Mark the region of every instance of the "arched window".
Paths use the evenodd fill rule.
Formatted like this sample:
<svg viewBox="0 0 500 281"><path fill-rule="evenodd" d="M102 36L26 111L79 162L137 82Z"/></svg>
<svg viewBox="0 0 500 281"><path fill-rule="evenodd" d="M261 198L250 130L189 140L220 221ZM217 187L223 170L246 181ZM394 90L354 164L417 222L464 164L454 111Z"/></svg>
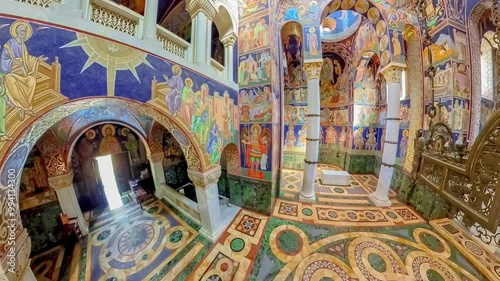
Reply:
<svg viewBox="0 0 500 281"><path fill-rule="evenodd" d="M484 33L481 42L481 59L480 63L481 71L481 111L480 126L481 130L499 105L498 102L498 97L495 96L498 81L495 57L495 53L498 46L493 42L494 31L488 31Z"/></svg>

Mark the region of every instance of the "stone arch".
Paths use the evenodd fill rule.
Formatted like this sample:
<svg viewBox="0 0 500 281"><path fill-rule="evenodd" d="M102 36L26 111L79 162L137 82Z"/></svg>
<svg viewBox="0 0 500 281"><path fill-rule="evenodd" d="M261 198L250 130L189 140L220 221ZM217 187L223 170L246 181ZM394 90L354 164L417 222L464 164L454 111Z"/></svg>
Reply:
<svg viewBox="0 0 500 281"><path fill-rule="evenodd" d="M232 33L237 33L235 32L238 28L237 18L233 15L237 15L237 10L231 7L227 0L217 0L215 3L216 14L214 18L214 22L217 27L219 31L220 38L223 38Z"/></svg>
<svg viewBox="0 0 500 281"><path fill-rule="evenodd" d="M220 164L222 169L226 168L228 174L239 176L241 173L240 157L239 150L236 144L232 143L229 143L223 148L220 159Z"/></svg>
<svg viewBox="0 0 500 281"><path fill-rule="evenodd" d="M40 138L35 144L37 148L40 152L43 158L48 178L53 177L59 176L65 174L69 171L67 163L65 163L63 154L60 149L60 144L55 133L52 128L49 128Z"/></svg>
<svg viewBox="0 0 500 281"><path fill-rule="evenodd" d="M71 167L72 156L77 142L81 136L85 134L87 130L95 126L102 124L115 124L127 127L137 135L145 147L146 153L148 160L150 160L151 150L148 144L146 137L141 129L128 123L120 121L112 120L101 120L101 121L89 123L84 127L80 129L77 133L67 140L66 145L70 145L68 147L66 158L66 164Z"/></svg>
<svg viewBox="0 0 500 281"><path fill-rule="evenodd" d="M471 62L477 61L481 62L481 48L482 36L480 28L481 21L492 5L492 0L481 0L471 10L468 16L469 21L468 22L469 26L468 30L469 42L469 53ZM480 133L481 107L481 83L471 83L471 119L469 135L469 146L473 145L474 141ZM481 81L481 63L471 63L470 67L471 69L470 74L471 72L470 80Z"/></svg>
<svg viewBox="0 0 500 281"><path fill-rule="evenodd" d="M146 105L136 101L119 98L99 98L81 99L67 103L53 109L44 115L38 118L36 122L29 127L15 142L4 162L2 167L1 174L3 176L0 186L7 187L8 171L13 170L19 173L20 169L26 160L29 152L41 136L57 122L67 116L84 109L99 106L108 105L126 108L134 114L143 114L162 124L166 129L171 131L175 130L179 132L174 136L181 146L188 163L189 170L203 172L206 168L203 155L200 151L197 141L190 137L188 133L184 132L181 126L175 121ZM19 180L16 181L16 191L19 187ZM16 174L17 179L20 174Z"/></svg>

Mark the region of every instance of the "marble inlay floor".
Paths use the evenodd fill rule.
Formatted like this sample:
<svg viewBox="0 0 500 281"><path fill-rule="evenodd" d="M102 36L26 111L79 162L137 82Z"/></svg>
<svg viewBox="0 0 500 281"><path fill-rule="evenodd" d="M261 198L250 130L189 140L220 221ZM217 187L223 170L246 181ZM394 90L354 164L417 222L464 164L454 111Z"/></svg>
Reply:
<svg viewBox="0 0 500 281"><path fill-rule="evenodd" d="M352 177L349 186L342 186L322 185L320 179L322 169L340 171L341 169L333 165L323 164L318 164L317 170L315 191L317 204L340 206L351 206L355 205L364 206L372 205L369 199L369 195L376 190L377 178L372 175L351 175ZM302 184L302 179L303 171L291 169L282 169L282 180L280 186L280 198L287 200L298 201L299 194ZM389 197L393 205L402 205L396 198L396 194L391 189Z"/></svg>
<svg viewBox="0 0 500 281"><path fill-rule="evenodd" d="M274 280L278 281L299 280L451 280L500 280L500 261L474 241L460 226L446 219L428 223L412 208L398 202L390 207L381 208L366 204L346 204L340 201L329 202L304 203L283 199L277 199L270 217L241 208L215 244L210 242L198 233L199 227L163 201L158 200L141 210L137 204L129 204L118 212L104 212L93 221L91 232L81 247L80 274L78 280L221 280ZM343 187L344 193L336 193L346 199L363 198L376 187L375 177L354 175L351 186ZM359 193L343 194L354 188L359 188Z"/></svg>

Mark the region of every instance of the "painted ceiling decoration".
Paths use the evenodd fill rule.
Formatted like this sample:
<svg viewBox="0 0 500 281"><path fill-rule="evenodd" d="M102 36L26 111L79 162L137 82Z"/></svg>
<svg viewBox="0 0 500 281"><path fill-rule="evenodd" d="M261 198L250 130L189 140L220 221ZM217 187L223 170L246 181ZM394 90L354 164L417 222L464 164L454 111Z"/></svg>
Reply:
<svg viewBox="0 0 500 281"><path fill-rule="evenodd" d="M360 25L362 20L362 16L358 13L353 11L347 10L339 10L327 16L327 18L322 22L321 29L321 37L323 42L338 42L343 40L353 35L358 29Z"/></svg>

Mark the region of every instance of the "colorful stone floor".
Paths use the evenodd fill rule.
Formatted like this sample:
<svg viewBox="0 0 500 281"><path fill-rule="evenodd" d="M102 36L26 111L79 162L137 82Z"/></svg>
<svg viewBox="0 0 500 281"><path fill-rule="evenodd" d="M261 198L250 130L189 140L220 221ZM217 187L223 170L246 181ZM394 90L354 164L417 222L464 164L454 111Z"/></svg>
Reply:
<svg viewBox="0 0 500 281"><path fill-rule="evenodd" d="M276 200L271 217L241 209L215 244L211 243L198 233L199 227L163 201L157 200L141 210L137 204L129 204L117 211L102 213L92 221L91 232L79 250L81 254L78 278L71 276L68 280L210 280L274 280L278 281L299 280L399 280L403 281L426 280L434 281L443 280L500 280L500 261L480 246L458 225L446 219L428 223L411 208L398 202L392 193L393 206L385 208L374 207L367 199L368 195L376 187L376 177L363 175L354 175L349 187L329 187L329 191L317 191L318 199L316 203L303 203L283 198ZM283 189L281 195L298 193L288 186ZM54 280L47 270L44 280ZM296 171L290 171L287 177L297 176ZM56 258L60 255L55 251L49 254ZM327 201L323 199L335 199L338 201Z"/></svg>
<svg viewBox="0 0 500 281"><path fill-rule="evenodd" d="M320 204L338 206L351 206L356 205L363 206L372 205L368 198L371 192L375 191L377 183L377 178L372 175L352 175L350 186L333 186L321 184L320 177L322 169L336 170L340 171L341 169L332 165L318 164L315 190L316 196L316 203ZM302 184L302 177L303 171L291 169L282 169L282 179L280 187L280 198L293 201L298 201L299 194ZM391 190L389 196L390 200L393 205L402 205L396 198L398 196Z"/></svg>

